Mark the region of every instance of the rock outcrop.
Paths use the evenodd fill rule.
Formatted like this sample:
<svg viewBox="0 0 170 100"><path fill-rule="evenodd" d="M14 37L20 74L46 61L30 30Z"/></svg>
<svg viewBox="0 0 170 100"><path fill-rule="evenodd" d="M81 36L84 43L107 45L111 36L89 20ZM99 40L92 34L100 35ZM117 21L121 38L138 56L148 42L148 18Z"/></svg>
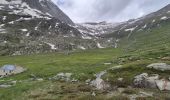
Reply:
<svg viewBox="0 0 170 100"><path fill-rule="evenodd" d="M158 86L159 90L164 91L162 90L166 90L170 91L170 81L163 79L159 80L156 80L157 88Z"/></svg>
<svg viewBox="0 0 170 100"><path fill-rule="evenodd" d="M106 72L107 71L103 71L97 74L96 75L96 79L92 81L91 82L90 84L95 87L97 88L95 89L102 90L106 90L111 86L101 78Z"/></svg>
<svg viewBox="0 0 170 100"><path fill-rule="evenodd" d="M144 88L157 88L157 86L155 80L158 80L159 79L159 75L156 74L149 77L147 73L142 73L144 74L138 75L134 78L134 82L133 82L135 86L135 87Z"/></svg>
<svg viewBox="0 0 170 100"><path fill-rule="evenodd" d="M170 70L170 65L169 65L165 63L154 63L149 65L148 64L147 68L151 68L162 71Z"/></svg>
<svg viewBox="0 0 170 100"><path fill-rule="evenodd" d="M134 78L134 82L133 83L135 87L142 88L155 88L156 89L157 88L162 91L164 90L168 90L169 92L170 88L170 81L165 79L161 79L160 80L159 75L156 74L152 75L149 76L147 73L143 73L143 74L138 75Z"/></svg>
<svg viewBox="0 0 170 100"><path fill-rule="evenodd" d="M50 0L1 0L0 3L0 55L18 55L33 54L40 53L55 52L59 51L63 52L63 50L67 54L71 51L79 49L84 50L90 48L97 48L97 42L91 39L84 39L82 35L75 27L73 22Z"/></svg>

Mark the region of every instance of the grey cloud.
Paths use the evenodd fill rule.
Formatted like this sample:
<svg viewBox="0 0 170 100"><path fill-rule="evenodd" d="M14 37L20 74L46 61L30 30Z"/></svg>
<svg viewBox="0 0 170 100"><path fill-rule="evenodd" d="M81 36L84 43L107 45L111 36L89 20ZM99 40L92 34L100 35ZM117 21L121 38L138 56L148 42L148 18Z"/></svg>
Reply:
<svg viewBox="0 0 170 100"><path fill-rule="evenodd" d="M120 13L123 9L125 9L132 0L125 0L127 1L123 0L120 0L116 2L115 1L105 0L97 0L94 6L94 8L98 14L99 15L105 15L116 14Z"/></svg>
<svg viewBox="0 0 170 100"><path fill-rule="evenodd" d="M58 4L60 3L57 3L60 0L52 0L55 2L59 5L59 6L73 21L78 22L97 21L111 21L115 22L119 21L123 21L134 18L140 17L144 15L157 10L170 3L170 0L64 0L64 3Z"/></svg>

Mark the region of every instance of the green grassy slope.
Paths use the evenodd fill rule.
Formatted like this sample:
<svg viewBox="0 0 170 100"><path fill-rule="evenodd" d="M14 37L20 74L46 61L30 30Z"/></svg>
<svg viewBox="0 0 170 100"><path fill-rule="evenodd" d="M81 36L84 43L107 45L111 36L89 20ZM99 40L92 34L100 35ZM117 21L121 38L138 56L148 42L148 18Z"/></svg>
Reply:
<svg viewBox="0 0 170 100"><path fill-rule="evenodd" d="M149 29L136 32L133 32L129 38L126 37L122 39L120 44L121 48L123 48L127 50L133 50L131 51L141 52L149 50L153 50L164 49L169 48L170 42L170 38L169 40L170 34L170 27L169 29L170 25L169 23L170 21L168 20L164 21L163 21L159 23L161 25L158 27L156 27Z"/></svg>
<svg viewBox="0 0 170 100"><path fill-rule="evenodd" d="M168 76L170 71L162 72L146 69L145 66L151 63L156 62L163 62L170 63L170 61L164 61L159 58L160 56L162 57L167 56L168 50L153 51L152 54L148 55L149 52L147 51L141 54L139 52L135 52L127 51L125 52L121 49L115 49L109 48L107 49L100 49L76 52L66 55L63 53L54 53L34 55L16 56L12 56L0 57L0 65L9 64L16 64L24 67L28 69L25 73L23 73L5 78L1 79L0 83L6 83L12 80L17 80L17 84L9 88L1 88L0 95L1 100L59 100L70 100L71 97L74 100L87 100L88 97L91 100L101 100L105 99L110 100L108 99L115 100L128 100L126 96L125 97L121 95L117 96L108 97L106 93L96 90L88 85L85 84L85 80L94 78L94 74L117 65L121 64L125 67L122 69L113 71L109 71L103 78L108 80L112 85L117 85L121 87L125 87L131 84L134 76L146 72L153 74L158 73L163 76ZM59 81L52 81L47 79L55 75L60 72L66 72L73 73L73 77L80 81L77 83L70 83ZM32 81L28 79L31 78L31 74L33 74L40 78L44 78L44 81ZM146 90L148 91L157 92L154 94L160 95L156 97L161 100L162 96L167 93L159 92L156 90ZM125 79L124 83L117 83L116 80L121 77ZM91 94L94 90L97 96L91 96ZM109 62L113 63L110 65L103 65ZM133 89L129 91L137 92L141 90L133 90Z"/></svg>
<svg viewBox="0 0 170 100"><path fill-rule="evenodd" d="M132 84L133 78L137 75L146 72L150 74L158 74L164 77L169 77L169 71L164 72L152 70L145 68L148 64L158 62L163 62L170 63L170 60L162 60L163 57L170 57L170 43L169 37L170 28L169 30L170 25L165 21L159 28L154 28L151 30L145 30L134 33L128 38L123 38L120 44L120 48L116 49L110 48L104 49L100 49L81 51L74 52L67 55L63 53L53 53L33 55L13 56L8 56L0 57L0 65L9 64L16 64L24 67L28 69L26 72L16 75L1 79L0 84L8 82L12 80L17 80L17 84L15 86L8 88L1 88L0 94L0 98L3 100L55 100L59 99L66 100L70 100L71 97L74 100L87 100L88 97L91 100L101 100L105 99L118 100L128 100L128 98L122 95L116 96L108 97L107 93L102 93L102 91L98 91L88 85L85 84L85 80L94 78L94 74L120 64L125 68L112 71L113 70L109 70L107 74L103 76L103 79L111 83L113 86L126 87ZM71 83L56 81L52 81L47 79L53 76L60 72L73 73L73 77L80 81L77 83ZM157 90L149 90L141 89L144 91L154 92L156 96L150 98L146 98L146 100L154 100L156 99L163 100L170 97L169 92L165 93ZM34 81L28 80L31 78L31 74L44 79L44 81ZM140 89L130 89L126 90L135 93L139 93ZM119 77L124 78L123 84L116 81ZM97 96L91 96L91 94L94 90ZM112 65L104 65L104 63L108 63L108 61Z"/></svg>
<svg viewBox="0 0 170 100"><path fill-rule="evenodd" d="M95 73L102 71L106 69L111 66L105 65L103 64L106 62L111 62L113 58L117 58L117 55L121 54L121 50L119 49L99 49L97 50L92 50L77 52L66 55L62 53L56 53L44 54L34 55L20 56L16 56L0 57L0 65L9 64L16 64L24 67L28 69L26 72L21 74L5 78L0 80L5 80L1 82L3 83L8 82L10 79L19 81L21 80L24 82L18 82L16 86L6 89L1 89L0 94L0 96L1 100L11 100L20 98L20 95L24 95L23 97L24 99L29 99L27 96L25 97L24 93L30 91L28 90L37 89L39 88L51 84L55 84L50 82L52 81L48 81L48 77L49 78L55 75L60 72L66 72L73 73L74 77L79 80L83 82L88 79L93 77ZM34 81L26 82L22 80L27 80L29 79L31 74L33 74L37 76L38 77L45 79L47 81L42 82L38 82ZM66 84L68 83L64 83L62 84Z"/></svg>

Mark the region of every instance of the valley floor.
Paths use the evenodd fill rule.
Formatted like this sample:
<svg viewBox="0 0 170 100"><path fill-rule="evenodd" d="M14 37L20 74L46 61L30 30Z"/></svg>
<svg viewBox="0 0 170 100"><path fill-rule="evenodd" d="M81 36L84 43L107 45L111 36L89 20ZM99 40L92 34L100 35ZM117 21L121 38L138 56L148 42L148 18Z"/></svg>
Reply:
<svg viewBox="0 0 170 100"><path fill-rule="evenodd" d="M170 64L170 59L162 59L170 56L169 49L164 49L142 52L141 53L135 52L126 51L119 49L106 48L108 49L99 49L83 51L79 51L67 54L61 53L38 54L36 55L10 56L0 56L0 66L7 64L13 64L21 66L27 69L27 71L23 73L15 75L0 79L0 85L8 85L11 87L4 88L0 88L0 96L1 100L130 100L128 99L135 100L148 100L170 100L170 92L166 91L159 91L159 89L135 88L132 84L135 76L143 73L154 74L158 74L164 77L170 77L170 71L159 71L151 69L147 69L146 66L152 63L165 63ZM96 79L95 74L105 70L107 70L106 74L102 76L102 79L110 83L112 87L110 89L98 90L94 87L88 84L88 80L89 81ZM121 69L112 70L109 69L119 65L123 65ZM121 78L125 81L120 82L116 81ZM60 76L62 77L57 77L56 75Z"/></svg>

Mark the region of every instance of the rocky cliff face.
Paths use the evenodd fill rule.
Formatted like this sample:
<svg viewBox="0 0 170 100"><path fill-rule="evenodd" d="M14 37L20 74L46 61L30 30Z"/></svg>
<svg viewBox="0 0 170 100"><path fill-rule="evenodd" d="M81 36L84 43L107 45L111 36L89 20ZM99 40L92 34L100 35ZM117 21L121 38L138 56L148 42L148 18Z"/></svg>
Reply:
<svg viewBox="0 0 170 100"><path fill-rule="evenodd" d="M16 14L19 14L30 15L34 17L45 17L43 16L50 17L54 17L63 22L67 24L74 25L74 24L70 18L65 14L50 0L1 0L0 5L1 5L0 8L4 10L8 10Z"/></svg>
<svg viewBox="0 0 170 100"><path fill-rule="evenodd" d="M0 5L0 55L20 55L24 54L41 53L47 52L62 51L69 51L73 50L80 49L96 48L97 43L91 40L82 38L82 34L76 29L71 20L68 19L58 8L58 7L49 0L1 0Z"/></svg>

